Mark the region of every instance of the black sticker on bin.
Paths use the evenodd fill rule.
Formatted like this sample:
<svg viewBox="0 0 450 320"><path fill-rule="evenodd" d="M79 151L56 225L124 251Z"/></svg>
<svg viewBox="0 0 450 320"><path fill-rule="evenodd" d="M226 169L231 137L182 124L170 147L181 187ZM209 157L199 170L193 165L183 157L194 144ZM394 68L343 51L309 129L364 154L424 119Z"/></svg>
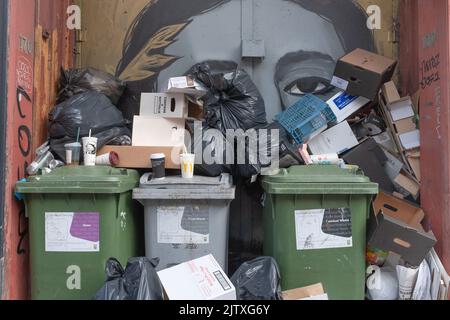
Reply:
<svg viewBox="0 0 450 320"><path fill-rule="evenodd" d="M323 233L331 235L336 236L347 238L352 237L352 229L351 212L349 208L335 208L333 209L325 209L324 217L322 224L322 229Z"/></svg>
<svg viewBox="0 0 450 320"><path fill-rule="evenodd" d="M194 206L185 208L181 223L181 226L184 230L203 235L209 235L209 208L205 205L198 206Z"/></svg>

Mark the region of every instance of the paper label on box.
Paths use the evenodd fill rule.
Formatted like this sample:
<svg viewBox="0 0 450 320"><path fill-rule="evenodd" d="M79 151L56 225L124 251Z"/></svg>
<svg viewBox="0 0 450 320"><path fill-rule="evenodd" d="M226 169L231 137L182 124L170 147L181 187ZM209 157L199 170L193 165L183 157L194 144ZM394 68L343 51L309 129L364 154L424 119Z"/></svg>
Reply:
<svg viewBox="0 0 450 320"><path fill-rule="evenodd" d="M332 80L331 81L331 85L332 85L345 91L347 90L349 83L349 82L343 79L336 76L333 76Z"/></svg>
<svg viewBox="0 0 450 320"><path fill-rule="evenodd" d="M297 250L312 250L338 248L347 248L353 246L351 212L349 208L336 208L332 209L323 209L299 210L295 211L296 242Z"/></svg>
<svg viewBox="0 0 450 320"><path fill-rule="evenodd" d="M346 107L353 102L359 98L356 96L352 96L344 92L345 93L340 94L337 98L333 99L333 101L336 106L339 110L343 110Z"/></svg>
<svg viewBox="0 0 450 320"><path fill-rule="evenodd" d="M209 209L205 206L195 206L191 207L157 207L157 241L161 244L209 244Z"/></svg>
<svg viewBox="0 0 450 320"><path fill-rule="evenodd" d="M100 252L100 214L97 212L62 212L58 213L54 212L45 213L45 252Z"/></svg>

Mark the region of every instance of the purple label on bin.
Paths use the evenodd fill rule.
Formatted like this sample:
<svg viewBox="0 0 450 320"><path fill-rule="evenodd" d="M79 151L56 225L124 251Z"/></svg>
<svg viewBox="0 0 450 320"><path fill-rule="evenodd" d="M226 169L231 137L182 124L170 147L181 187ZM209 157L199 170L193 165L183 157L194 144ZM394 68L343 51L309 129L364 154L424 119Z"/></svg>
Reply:
<svg viewBox="0 0 450 320"><path fill-rule="evenodd" d="M71 236L81 239L93 242L99 242L100 238L100 214L93 212L85 213L74 213L73 219L70 231Z"/></svg>

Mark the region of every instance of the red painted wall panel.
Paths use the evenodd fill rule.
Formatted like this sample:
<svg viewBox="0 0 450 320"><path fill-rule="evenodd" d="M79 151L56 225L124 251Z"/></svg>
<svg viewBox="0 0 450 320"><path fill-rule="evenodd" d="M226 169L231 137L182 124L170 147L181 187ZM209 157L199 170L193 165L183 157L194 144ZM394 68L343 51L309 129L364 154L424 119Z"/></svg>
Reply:
<svg viewBox="0 0 450 320"><path fill-rule="evenodd" d="M14 185L18 179L25 177L25 168L32 159L31 149L32 143L31 138L32 134L33 106L34 48L35 0L9 1L9 24L7 57L8 61L7 126L7 165L5 199L5 249L4 287L3 298L10 299L25 299L29 297L29 269L27 225L23 204L14 198Z"/></svg>
<svg viewBox="0 0 450 320"><path fill-rule="evenodd" d="M421 136L421 161L422 179L421 194L422 206L427 215L427 225L432 228L438 239L436 249L446 269L450 271L450 167L450 129L449 94L450 50L449 0L403 0L401 4L401 43L400 60L402 87L405 93L413 93L420 89L421 118L420 122Z"/></svg>

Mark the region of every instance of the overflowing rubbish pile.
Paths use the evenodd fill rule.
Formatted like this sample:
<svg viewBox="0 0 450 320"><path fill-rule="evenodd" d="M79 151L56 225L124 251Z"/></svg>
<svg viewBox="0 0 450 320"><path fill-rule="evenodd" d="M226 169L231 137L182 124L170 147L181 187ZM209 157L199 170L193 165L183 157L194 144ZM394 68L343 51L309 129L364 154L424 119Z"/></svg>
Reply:
<svg viewBox="0 0 450 320"><path fill-rule="evenodd" d="M36 160L28 167L28 175L33 176L61 174L61 167L71 167L84 184L97 173L80 171L80 165L116 167L122 170L108 172L110 178L93 182L99 191L119 176L129 175L132 169L146 170L140 180L117 192L140 201L145 207L145 234L146 258L131 258L124 270L118 260L110 259L106 265L106 281L94 298L101 300L219 299L240 300L321 300L342 298L384 300L441 300L448 295L448 278L433 248L437 239L422 223L427 214L420 207L420 93L402 97L392 79L397 65L396 61L358 48L339 60L330 84L341 90L325 102L312 93L306 93L293 105L268 122L264 100L249 75L232 62L207 61L195 65L184 75L173 75L162 92L141 93L140 113L129 123L116 106L127 85L108 74L94 69L61 71L58 102L49 115L49 139L36 153ZM229 278L227 274L227 244L230 203L235 197L233 184L240 180L263 184L265 191L265 251L273 255L246 262ZM46 252L64 252L68 245L45 234ZM130 226L125 209L117 209L117 230L125 231ZM336 280L333 268L342 266L352 283L342 284ZM27 198L27 183L37 183L39 178L18 183L18 196ZM99 228L92 252L100 252ZM46 226L58 220L46 211ZM320 261L311 251L325 252ZM323 261L330 262L329 270L323 267ZM89 184L88 193L97 193ZM63 181L77 181L64 176ZM366 246L366 256L361 253Z"/></svg>

